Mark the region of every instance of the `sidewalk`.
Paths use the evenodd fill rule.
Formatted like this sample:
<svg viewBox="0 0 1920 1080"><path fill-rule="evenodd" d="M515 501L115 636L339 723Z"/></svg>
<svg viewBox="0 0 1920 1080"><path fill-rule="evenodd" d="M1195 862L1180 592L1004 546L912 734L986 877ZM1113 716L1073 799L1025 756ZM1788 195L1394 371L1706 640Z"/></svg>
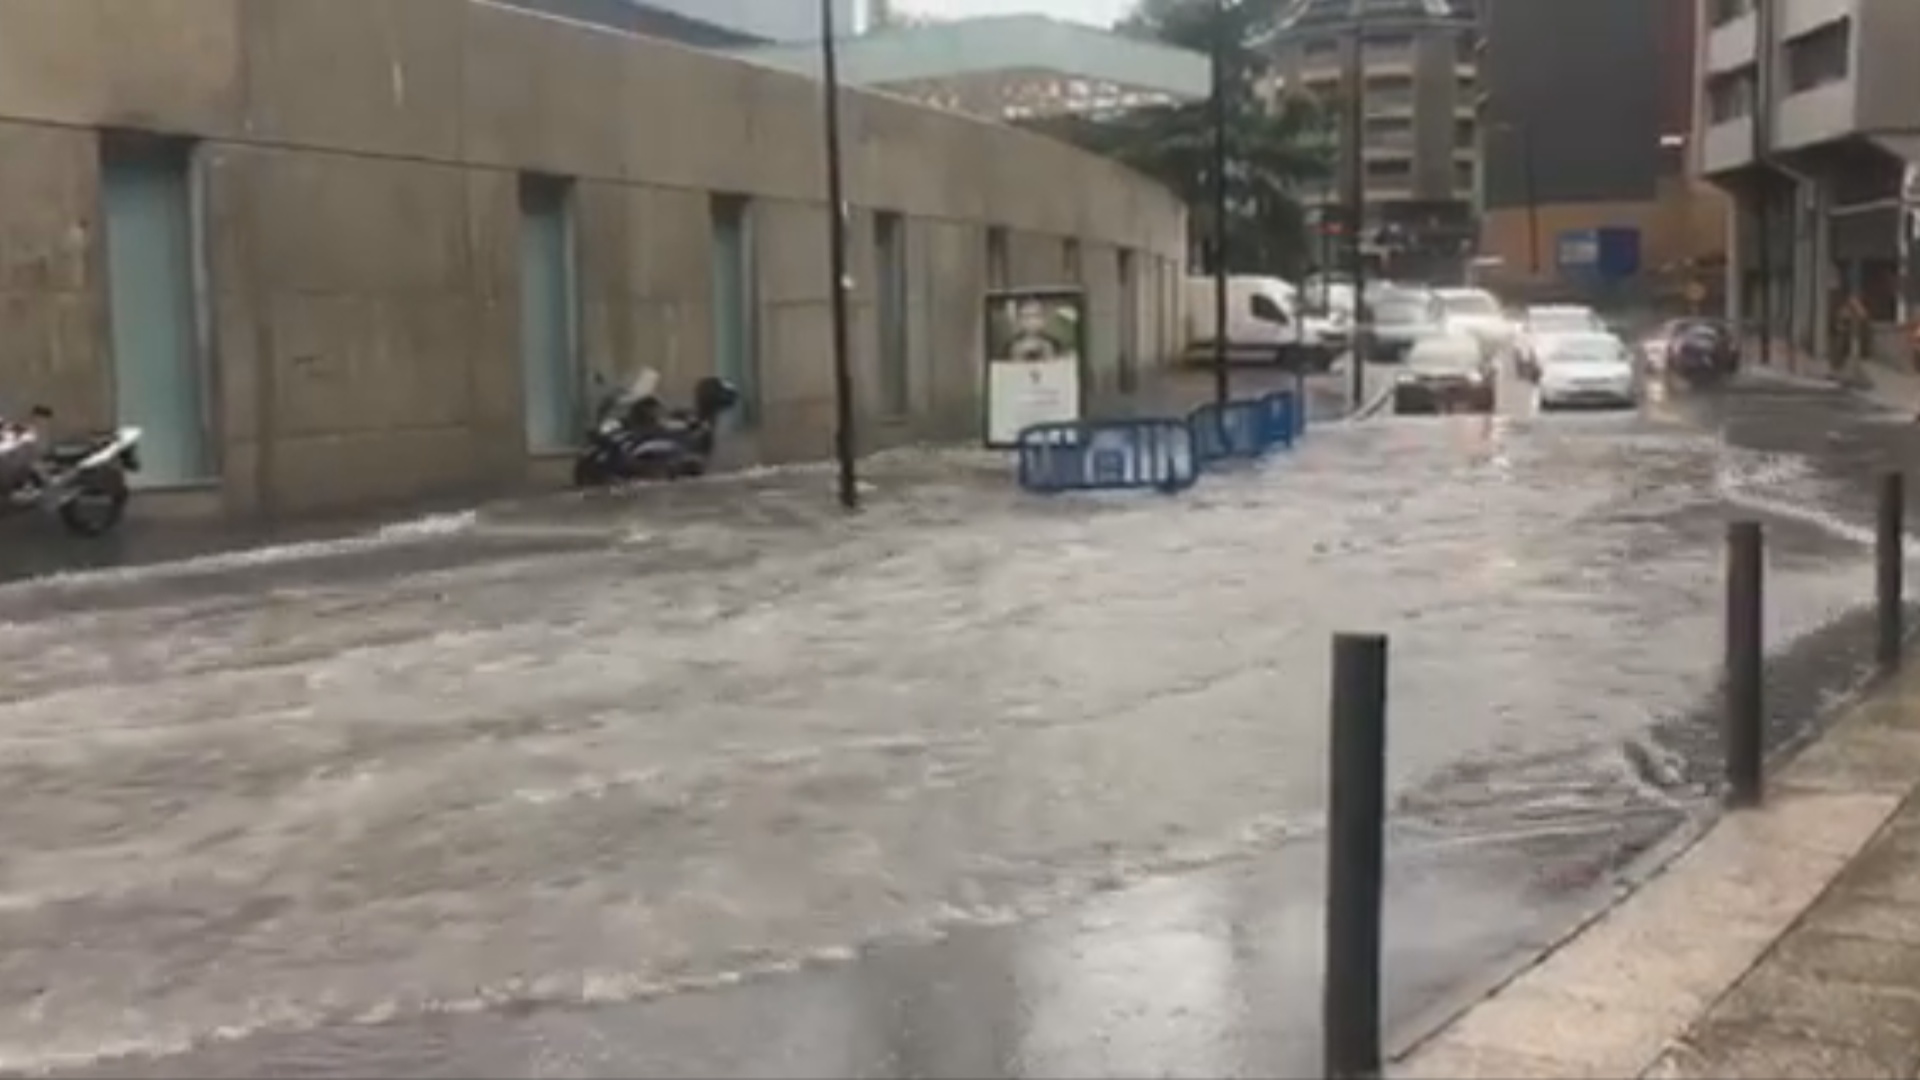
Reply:
<svg viewBox="0 0 1920 1080"><path fill-rule="evenodd" d="M1920 416L1920 375L1904 364L1888 359L1864 359L1836 368L1830 360L1795 350L1789 355L1785 346L1777 346L1773 365L1752 367L1749 371L1763 376L1812 381L1844 388L1895 411L1912 416ZM1750 344L1745 350L1745 356L1758 357L1758 348Z"/></svg>
<svg viewBox="0 0 1920 1080"><path fill-rule="evenodd" d="M1776 774L1763 810L1729 814L1653 879L1525 971L1403 1055L1389 1075L1412 1078L1651 1077L1913 1078L1920 1069L1920 744L1920 665L1913 665L1851 709L1825 737Z"/></svg>

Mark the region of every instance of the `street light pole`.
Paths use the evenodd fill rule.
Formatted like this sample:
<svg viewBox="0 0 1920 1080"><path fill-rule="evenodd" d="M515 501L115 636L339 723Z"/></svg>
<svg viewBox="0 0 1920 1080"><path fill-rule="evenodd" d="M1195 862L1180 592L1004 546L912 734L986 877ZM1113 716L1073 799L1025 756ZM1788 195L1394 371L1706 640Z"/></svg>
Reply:
<svg viewBox="0 0 1920 1080"><path fill-rule="evenodd" d="M848 211L844 194L840 130L840 93L832 0L820 0L820 22L824 94L826 173L828 204L833 372L836 415L835 449L838 467L838 493L840 505L847 510L857 509L860 501L855 466L856 439L852 377L850 368L847 251Z"/></svg>
<svg viewBox="0 0 1920 1080"><path fill-rule="evenodd" d="M1767 161L1769 139L1767 114L1770 100L1767 47L1771 34L1769 4L1764 0L1754 0L1755 61L1751 92L1751 150L1756 168L1754 183L1759 212L1755 239L1758 265L1758 309L1760 361L1764 366L1771 366L1773 325L1772 179Z"/></svg>
<svg viewBox="0 0 1920 1080"><path fill-rule="evenodd" d="M1537 281L1541 274L1540 206L1535 151L1531 130L1523 124L1516 126L1522 157L1523 179L1527 209L1527 218L1529 242L1529 275Z"/></svg>
<svg viewBox="0 0 1920 1080"><path fill-rule="evenodd" d="M1228 275L1227 242L1228 183L1226 174L1228 162L1227 133L1228 121L1226 63L1227 56L1228 14L1227 0L1215 0L1211 63L1212 91L1211 105L1213 126L1213 221L1214 335L1215 399L1223 408L1230 398L1230 377L1228 363Z"/></svg>
<svg viewBox="0 0 1920 1080"><path fill-rule="evenodd" d="M1364 48L1364 7L1354 15L1347 76L1348 92L1347 144L1346 149L1349 219L1346 223L1350 242L1352 288L1354 299L1354 319L1350 360L1350 387L1351 407L1356 413L1365 403L1365 372L1372 321L1366 299L1366 272L1363 241L1366 206L1363 141L1366 106L1365 75L1362 53Z"/></svg>

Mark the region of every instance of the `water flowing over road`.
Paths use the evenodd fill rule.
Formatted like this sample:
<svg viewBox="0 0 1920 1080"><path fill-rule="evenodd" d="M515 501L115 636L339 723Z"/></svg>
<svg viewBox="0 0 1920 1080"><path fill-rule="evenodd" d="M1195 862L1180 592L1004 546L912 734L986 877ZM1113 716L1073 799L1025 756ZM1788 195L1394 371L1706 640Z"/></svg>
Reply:
<svg viewBox="0 0 1920 1080"><path fill-rule="evenodd" d="M840 517L824 470L797 469L609 497L530 500L327 546L0 585L0 791L0 1069L107 1074L973 1075L1312 1073L1328 634L1370 628L1393 634L1391 780L1396 798L1394 1008L1403 1018L1472 973L1548 935L1698 804L1710 762L1723 522L1736 511L1768 520L1775 708L1784 733L1859 678L1869 653L1852 611L1869 597L1870 473L1907 431L1834 393L1763 386L1619 415L1410 418L1318 428L1295 454L1213 478L1183 496L1031 498L1013 492L999 459L971 451L901 451L872 464L868 510Z"/></svg>

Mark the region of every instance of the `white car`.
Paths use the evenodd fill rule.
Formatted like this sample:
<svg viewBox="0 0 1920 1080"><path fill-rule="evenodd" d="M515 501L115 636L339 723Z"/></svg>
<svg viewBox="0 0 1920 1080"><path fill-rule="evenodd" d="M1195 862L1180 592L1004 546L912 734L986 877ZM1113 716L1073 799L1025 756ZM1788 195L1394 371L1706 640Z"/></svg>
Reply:
<svg viewBox="0 0 1920 1080"><path fill-rule="evenodd" d="M1539 358L1538 403L1542 411L1581 406L1635 407L1639 400L1640 383L1632 350L1625 342L1610 332L1589 332L1556 335L1546 340Z"/></svg>
<svg viewBox="0 0 1920 1080"><path fill-rule="evenodd" d="M1531 379L1538 377L1541 358L1550 347L1553 340L1563 335L1608 334L1606 324L1592 308L1578 305L1539 305L1526 309L1514 348L1516 366L1522 376Z"/></svg>
<svg viewBox="0 0 1920 1080"><path fill-rule="evenodd" d="M1486 290L1474 288L1442 288L1434 291L1442 306L1445 322L1449 329L1464 332L1477 338L1488 356L1501 356L1514 347L1518 329L1507 317L1496 297Z"/></svg>

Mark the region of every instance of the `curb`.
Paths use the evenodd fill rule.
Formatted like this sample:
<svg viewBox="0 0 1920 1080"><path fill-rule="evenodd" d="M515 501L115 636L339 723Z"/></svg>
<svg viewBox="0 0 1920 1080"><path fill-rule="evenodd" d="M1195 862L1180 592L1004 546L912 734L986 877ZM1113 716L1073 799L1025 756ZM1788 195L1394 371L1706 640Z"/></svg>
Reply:
<svg viewBox="0 0 1920 1080"><path fill-rule="evenodd" d="M1676 863L1729 818L1716 789L1711 803L1690 815L1666 837L1632 860L1616 878L1610 892L1567 928L1532 953L1503 964L1463 984L1386 1033L1383 1056L1387 1065L1402 1066L1480 1006L1579 940ZM1829 735L1841 720L1873 699L1890 682L1908 669L1906 665L1920 660L1920 627L1909 627L1900 667L1875 671L1820 712L1810 724L1778 746L1766 758L1766 774L1770 778ZM1849 858L1821 885L1822 896L1852 863ZM1919 785L1904 798L1920 797ZM1794 914L1796 924L1806 911Z"/></svg>

